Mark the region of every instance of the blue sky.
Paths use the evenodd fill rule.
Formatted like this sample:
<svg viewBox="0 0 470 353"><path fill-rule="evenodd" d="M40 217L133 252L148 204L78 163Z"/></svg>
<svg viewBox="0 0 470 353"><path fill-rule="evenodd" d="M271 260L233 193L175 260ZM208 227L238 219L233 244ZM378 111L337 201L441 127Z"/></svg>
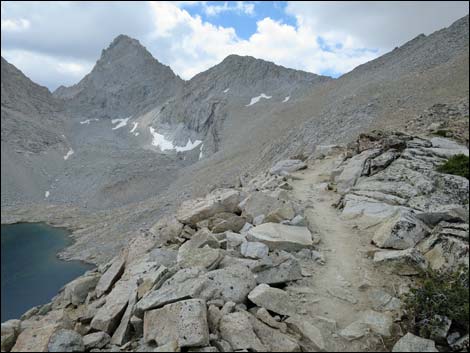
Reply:
<svg viewBox="0 0 470 353"><path fill-rule="evenodd" d="M200 3L185 7L190 14L194 16L199 15L203 20L218 26L229 27L233 27L240 38L247 39L256 32L257 28L256 22L267 17L295 27L296 21L294 16L286 13L287 1L263 1L245 2L243 3L253 5L253 13L244 12L236 9L237 5L229 1L209 1L204 5ZM209 6L227 6L227 9L232 8L236 10L227 10L213 15L208 14L205 10Z"/></svg>
<svg viewBox="0 0 470 353"><path fill-rule="evenodd" d="M230 54L249 55L291 68L337 77L401 45L422 33L426 35L449 25L456 20L468 14L468 1L386 1L382 2L284 1L112 1L43 1L39 2L17 1L1 1L1 55L15 65L34 81L53 90L59 86L75 84L90 71L104 49L120 34L126 34L139 40L157 60L169 66L182 78L187 79L219 63Z"/></svg>

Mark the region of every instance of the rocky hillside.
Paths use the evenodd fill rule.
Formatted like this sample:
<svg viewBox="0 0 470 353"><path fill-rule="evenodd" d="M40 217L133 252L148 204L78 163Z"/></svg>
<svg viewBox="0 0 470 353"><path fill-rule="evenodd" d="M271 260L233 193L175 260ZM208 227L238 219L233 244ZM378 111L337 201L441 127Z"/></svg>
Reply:
<svg viewBox="0 0 470 353"><path fill-rule="evenodd" d="M430 138L377 131L372 134L363 134L348 146L334 145L320 146L308 163L298 160L285 160L277 163L268 171L236 188L217 189L204 197L183 202L175 213L162 218L147 231L143 230L112 260L66 285L51 303L31 309L19 319L2 323L2 351L155 351L166 352L189 351L229 352L234 351L395 351L459 351L468 349L468 332L450 317L444 317L445 326L431 337L419 337L416 332L403 333L407 293L418 284L419 274L430 268L437 271L456 270L462 265L468 267L468 186L468 179L436 171L436 167L452 156L469 153L468 148L445 138Z"/></svg>

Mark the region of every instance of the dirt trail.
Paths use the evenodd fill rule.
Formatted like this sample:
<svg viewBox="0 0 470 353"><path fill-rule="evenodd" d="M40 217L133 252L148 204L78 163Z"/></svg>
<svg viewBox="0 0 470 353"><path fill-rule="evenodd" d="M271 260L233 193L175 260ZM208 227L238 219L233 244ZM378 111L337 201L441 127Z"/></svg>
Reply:
<svg viewBox="0 0 470 353"><path fill-rule="evenodd" d="M370 232L361 231L357 221L351 221L342 219L338 210L332 206L339 198L337 193L327 190L327 182L337 160L329 158L322 160L318 160L306 170L294 174L299 179L292 182L294 199L308 206L304 214L312 229L316 229L321 240L317 247L319 251L325 258L325 266L311 266L312 277L302 281L301 285L311 288L314 298L310 302L313 307L305 314L311 316L314 324L319 325L318 316L335 320L337 324L337 330L331 329L331 324L320 324L327 349L331 351L351 351L377 349L385 350L382 340L372 337L365 338L357 341L349 342L338 336L337 332L359 319L360 313L366 310L372 309L368 293L375 288L386 289L389 293L393 291L392 279L375 269L370 258L367 258L367 251L373 249L370 243L371 236Z"/></svg>

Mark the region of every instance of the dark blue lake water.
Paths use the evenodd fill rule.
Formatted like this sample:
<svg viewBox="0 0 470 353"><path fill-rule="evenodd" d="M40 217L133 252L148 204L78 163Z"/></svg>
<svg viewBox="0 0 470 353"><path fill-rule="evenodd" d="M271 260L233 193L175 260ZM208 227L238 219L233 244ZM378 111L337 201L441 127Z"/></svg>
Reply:
<svg viewBox="0 0 470 353"><path fill-rule="evenodd" d="M71 240L66 230L49 226L41 223L20 223L9 225L1 225L1 322L14 318L18 318L31 307L49 302L58 292L63 285L77 277L94 266L77 261L68 262L57 259L58 252L71 244Z"/></svg>

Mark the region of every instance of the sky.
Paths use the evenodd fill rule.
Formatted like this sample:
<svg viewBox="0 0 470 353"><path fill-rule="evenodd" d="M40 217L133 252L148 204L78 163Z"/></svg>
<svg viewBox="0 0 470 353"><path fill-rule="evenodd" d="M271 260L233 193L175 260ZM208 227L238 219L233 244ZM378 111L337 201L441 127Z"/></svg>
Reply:
<svg viewBox="0 0 470 353"><path fill-rule="evenodd" d="M187 79L217 64L230 54L249 55L274 62L283 66L336 77L401 45L422 33L427 35L448 25L469 13L468 1L415 1L370 2L350 1L344 2L322 1L315 2L285 1L145 1L138 2L76 1L1 1L1 55L34 81L53 90L61 85L69 86L76 83L91 70L101 53L118 34L126 34L137 39L162 63L168 65L182 78Z"/></svg>

